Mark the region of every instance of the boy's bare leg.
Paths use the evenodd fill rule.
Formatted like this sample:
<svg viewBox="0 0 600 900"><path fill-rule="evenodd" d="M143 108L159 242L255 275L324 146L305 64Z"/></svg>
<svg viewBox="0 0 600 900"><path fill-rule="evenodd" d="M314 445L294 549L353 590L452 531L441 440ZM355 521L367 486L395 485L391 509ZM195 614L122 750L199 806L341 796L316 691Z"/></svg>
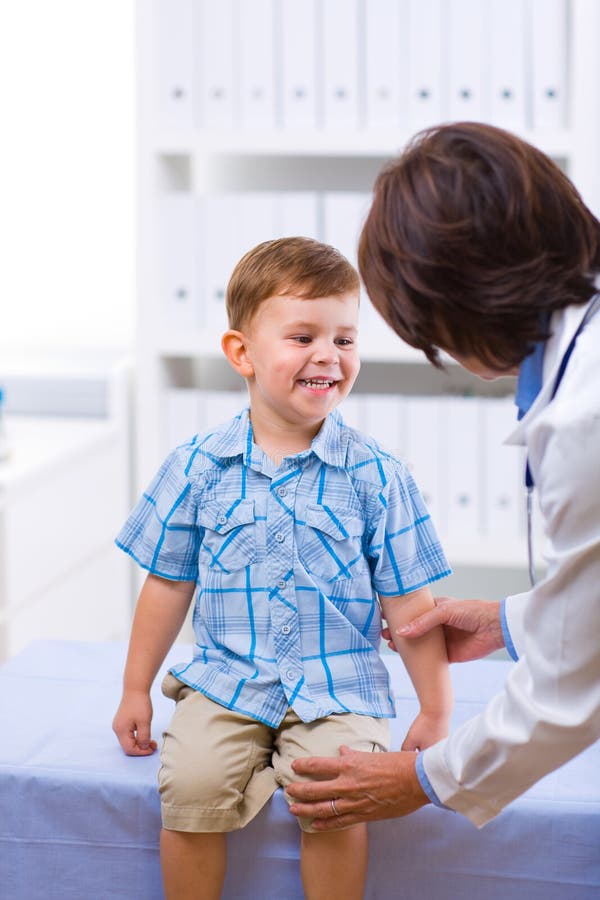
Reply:
<svg viewBox="0 0 600 900"><path fill-rule="evenodd" d="M194 833L173 831L164 829L161 831L160 850L163 884L166 900L220 900L226 869L226 835L222 833Z"/></svg>
<svg viewBox="0 0 600 900"><path fill-rule="evenodd" d="M301 871L306 900L363 900L367 867L368 852L367 831L366 825L357 825L342 831L315 833L302 832L301 851Z"/></svg>

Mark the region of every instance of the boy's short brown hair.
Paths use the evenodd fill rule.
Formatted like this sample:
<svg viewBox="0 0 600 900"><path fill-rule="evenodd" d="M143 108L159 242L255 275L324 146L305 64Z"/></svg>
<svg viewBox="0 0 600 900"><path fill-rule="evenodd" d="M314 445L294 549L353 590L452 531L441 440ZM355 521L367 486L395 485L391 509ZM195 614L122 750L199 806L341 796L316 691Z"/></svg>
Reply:
<svg viewBox="0 0 600 900"><path fill-rule="evenodd" d="M570 305L584 303L595 293L594 278L600 269L600 225L565 174L541 151L500 128L469 122L434 127L418 134L401 156L382 171L375 184L374 200L362 232L359 247L359 269L369 297L384 319L407 343L423 351L430 361L439 366L438 347L476 358L499 370L513 370L530 352L535 341L548 337L550 312Z"/></svg>
<svg viewBox="0 0 600 900"><path fill-rule="evenodd" d="M262 302L272 296L293 294L302 298L315 298L340 295L352 291L359 291L359 278L356 270L340 252L331 246L306 237L288 237L263 242L246 253L235 267L227 286L226 307L230 329L241 330L250 322Z"/></svg>

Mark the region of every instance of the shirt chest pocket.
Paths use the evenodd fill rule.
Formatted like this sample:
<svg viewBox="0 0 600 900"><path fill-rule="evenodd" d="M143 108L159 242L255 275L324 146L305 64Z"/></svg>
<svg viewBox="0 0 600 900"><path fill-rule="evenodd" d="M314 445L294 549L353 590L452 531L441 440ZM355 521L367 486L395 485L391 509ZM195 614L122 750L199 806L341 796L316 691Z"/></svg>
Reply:
<svg viewBox="0 0 600 900"><path fill-rule="evenodd" d="M199 566L211 569L212 571L227 574L244 568L257 560L257 529L253 499L245 499L232 502L207 502L198 510L197 521L204 531L199 554Z"/></svg>
<svg viewBox="0 0 600 900"><path fill-rule="evenodd" d="M305 523L301 528L298 541L298 551L301 562L308 572L327 582L332 582L342 579L349 579L368 570L368 565L362 548L362 538L364 531L364 523L361 518L347 509L314 504L306 506Z"/></svg>

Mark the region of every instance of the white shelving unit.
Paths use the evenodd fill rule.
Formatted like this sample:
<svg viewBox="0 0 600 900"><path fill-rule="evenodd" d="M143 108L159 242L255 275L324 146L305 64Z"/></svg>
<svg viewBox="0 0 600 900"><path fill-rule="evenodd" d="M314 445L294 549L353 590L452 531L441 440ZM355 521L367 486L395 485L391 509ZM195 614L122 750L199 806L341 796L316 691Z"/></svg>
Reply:
<svg viewBox="0 0 600 900"><path fill-rule="evenodd" d="M173 327L161 285L161 210L164 197L173 194L198 198L218 192L254 191L369 192L382 164L398 153L418 128L409 121L391 128L365 128L364 93L356 127L324 127L321 115L316 127L290 129L282 126L281 102L276 109L271 127L210 127L202 123L201 101L207 102L197 73L202 71L201 29L197 21L205 22L207 0L147 1L138 3L139 133L139 221L137 391L137 488L142 490L166 452L164 395L167 389L197 387L232 389L237 383L220 356L220 330L205 321L201 327ZM566 65L562 87L566 92L561 123L535 127L531 96L522 127L512 129L562 164L592 210L600 214L600 54L596 51L600 34L600 4L594 0L544 0L541 7L563 11L566 27L557 37L564 42ZM423 357L404 345L382 323L377 331L361 336L362 371L356 390L400 394L472 393L478 396L509 394L515 386L508 379L489 387L453 368L449 380L430 369ZM525 544L519 531L505 539L449 535L445 541L450 560L459 570L476 569L513 570L521 576L526 564ZM161 72L165 41L171 41L167 54L190 84L163 83ZM179 104L182 99L193 106L181 128L164 119L164 103ZM261 0L256 6L273 10L276 41L284 8L291 0ZM540 0L514 0L510 6L529 23ZM370 0L358 0L343 7L358 11L361 36ZM428 0L428 6L448 17L454 0ZM237 26L237 41L247 39L239 33L239 0L225 0ZM506 5L487 0L488 14L501 15ZM314 0L315 16L322 16L329 0ZM168 18L169 14L180 17L179 26L171 31ZM526 78L531 78L531 59L523 59ZM173 43L178 31L181 42L181 60ZM443 28L441 54L446 60L445 37ZM455 0L465 13L465 0ZM397 6L411 8L411 0Z"/></svg>

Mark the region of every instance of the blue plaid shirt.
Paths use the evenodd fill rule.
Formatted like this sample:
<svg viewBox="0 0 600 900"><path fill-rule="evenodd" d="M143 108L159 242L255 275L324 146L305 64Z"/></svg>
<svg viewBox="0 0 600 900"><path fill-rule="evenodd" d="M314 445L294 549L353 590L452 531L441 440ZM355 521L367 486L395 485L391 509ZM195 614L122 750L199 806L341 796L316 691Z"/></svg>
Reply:
<svg viewBox="0 0 600 900"><path fill-rule="evenodd" d="M335 713L353 712L381 717L394 716L387 671L379 655L381 620L376 594L393 596L411 592L451 572L420 494L405 466L360 432L345 426L338 412L330 413L309 449L275 464L253 442L248 409L231 421L177 448L170 454L122 528L116 543L147 570L166 579L197 581L194 616L195 646L193 659L170 669L177 678L223 705L277 728L289 706L306 722Z"/></svg>

